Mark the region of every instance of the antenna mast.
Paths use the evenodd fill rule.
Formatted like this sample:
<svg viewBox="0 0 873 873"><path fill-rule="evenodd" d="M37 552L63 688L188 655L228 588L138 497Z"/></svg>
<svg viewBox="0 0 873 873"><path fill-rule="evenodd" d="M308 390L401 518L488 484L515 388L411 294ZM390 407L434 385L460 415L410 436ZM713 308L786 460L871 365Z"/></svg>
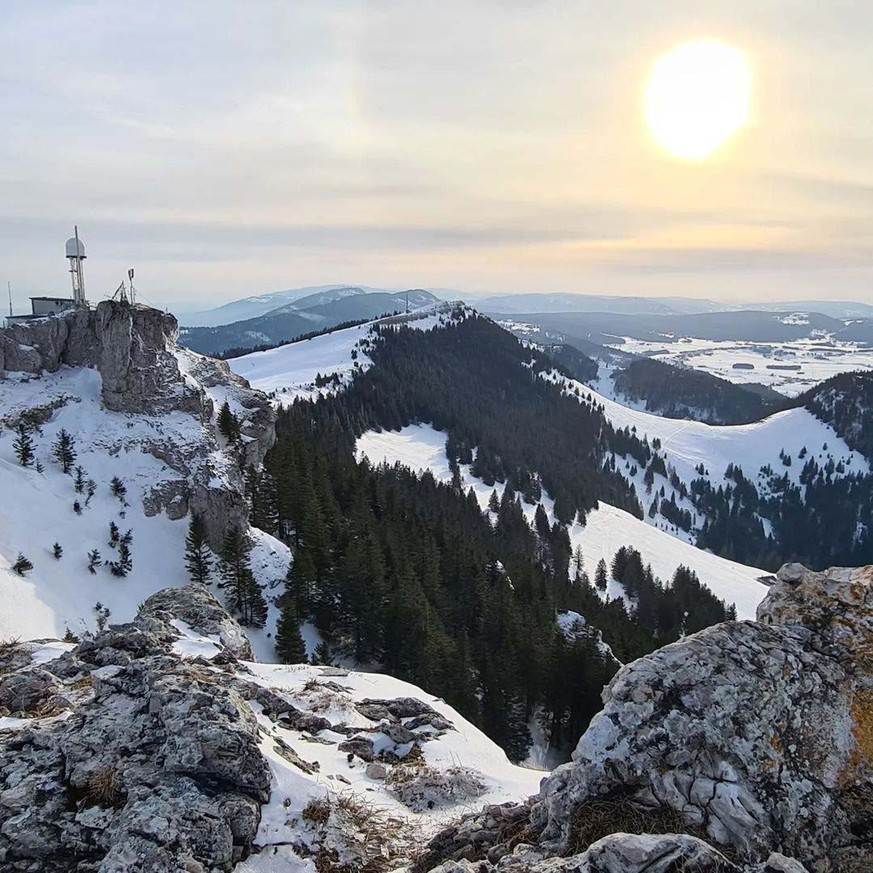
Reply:
<svg viewBox="0 0 873 873"><path fill-rule="evenodd" d="M13 311L11 292L11 283L9 280L7 283L8 292L9 310L9 315L10 319L13 315Z"/></svg>

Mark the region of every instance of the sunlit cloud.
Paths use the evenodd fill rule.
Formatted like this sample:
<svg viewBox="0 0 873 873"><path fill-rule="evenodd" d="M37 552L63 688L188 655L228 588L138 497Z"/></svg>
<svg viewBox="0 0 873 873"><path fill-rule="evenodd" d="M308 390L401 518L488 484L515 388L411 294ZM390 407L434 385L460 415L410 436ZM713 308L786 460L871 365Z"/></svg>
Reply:
<svg viewBox="0 0 873 873"><path fill-rule="evenodd" d="M726 10L675 0L653 9L641 0L618 4L444 0L441 4L354 2L167 3L58 2L7 6L0 42L5 64L0 83L5 135L0 140L0 264L18 296L62 286L66 278L57 250L75 221L89 245L90 288L114 290L119 272L135 261L143 288L163 303L213 301L295 285L348 281L392 287L426 285L478 290L556 290L651 294L791 295L818 282L822 294L873 297L873 274L866 251L873 251L873 173L869 166L873 108L866 81L873 12L859 4L834 15L810 0L793 4L790 19L770 5L743 0ZM705 34L746 51L755 71L755 107L747 131L698 166L670 161L652 141L641 108L645 80L655 60L673 47Z"/></svg>

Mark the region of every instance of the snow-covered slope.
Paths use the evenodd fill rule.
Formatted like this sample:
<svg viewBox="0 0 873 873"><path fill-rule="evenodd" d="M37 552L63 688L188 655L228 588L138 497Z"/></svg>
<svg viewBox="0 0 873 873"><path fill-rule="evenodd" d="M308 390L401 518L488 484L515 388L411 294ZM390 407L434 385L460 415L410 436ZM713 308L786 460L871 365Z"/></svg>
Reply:
<svg viewBox="0 0 873 873"><path fill-rule="evenodd" d="M0 383L0 420L13 421L22 411L37 409L50 416L35 436L36 456L44 471L18 465L14 452L15 431L8 426L0 430L0 601L0 638L62 637L67 627L76 634L96 628L94 606L98 602L111 611L110 621L130 620L142 600L159 589L188 582L183 560L187 518L172 520L159 506L151 516L145 513L154 485L184 480L180 467L199 472L215 488L229 487L232 459L216 444L213 423L179 410L150 416L110 411L101 402L101 377L94 369L66 368L34 379L12 375ZM268 587L281 583L291 557L286 546L268 535L252 530L255 544L251 562L260 582ZM115 560L117 552L109 546L109 523L116 523L121 533L131 530L133 567L125 578L115 578L104 565L91 574L87 554L98 549L103 560ZM52 445L61 428L75 437L76 464L95 485L93 498L75 491L74 476L64 474L52 455ZM269 629L252 634L258 657L273 657ZM20 551L35 565L24 577L9 569ZM229 386L215 385L208 389L218 401L240 402ZM127 490L122 500L111 493L109 482L117 476ZM52 555L55 542L64 550L60 560Z"/></svg>
<svg viewBox="0 0 873 873"><path fill-rule="evenodd" d="M679 564L683 564L696 572L701 580L721 599L736 604L738 617L742 619L754 619L756 607L766 594L767 587L758 580L765 571L726 560L688 544L622 510L601 502L599 508L590 512L584 526L574 523L569 529L572 548L581 547L586 571L593 578L598 561L603 557L609 565L620 546L634 546L661 579L668 583ZM446 434L424 424L406 426L400 431L368 431L357 440L356 451L358 458L366 457L371 463L401 464L419 472L429 471L438 481L449 482L452 476L445 453ZM493 489L474 477L467 466L461 466L465 488L473 488L484 512ZM616 583L610 582L606 594L611 597L621 596L624 590ZM552 518L553 500L545 493L542 502L547 514ZM533 520L535 505L522 505L529 520ZM503 483L496 483L498 495L502 494Z"/></svg>
<svg viewBox="0 0 873 873"><path fill-rule="evenodd" d="M311 397L335 389L336 385L319 387L315 383L317 376L327 377L336 376L339 383L346 383L357 369L366 369L372 364L365 351L373 323L367 323L277 347L266 351L256 352L227 361L232 371L248 380L252 387L274 396L281 405L289 404L298 397Z"/></svg>
<svg viewBox="0 0 873 873"><path fill-rule="evenodd" d="M796 461L789 467L784 467L779 456L781 449L795 460L805 446L808 455L825 464L830 454L836 463L842 461L847 472L869 472L869 466L863 456L849 448L830 426L822 422L804 408L796 408L775 414L761 421L746 425L716 426L694 421L669 419L622 405L594 391L586 385L552 372L546 378L564 385L568 394L574 394L578 388L580 400L602 405L605 415L616 428L630 428L641 440L645 435L650 442L660 440L663 452L680 477L687 482L697 477L696 467L702 463L713 477L720 480L729 462L741 466L748 476L753 477L764 466L769 464L781 475L787 473L792 482L798 482L802 464Z"/></svg>
<svg viewBox="0 0 873 873"><path fill-rule="evenodd" d="M439 303L407 315L391 316L307 339L286 344L270 350L251 353L227 361L232 371L248 380L252 387L269 394L280 405L288 405L299 397L310 398L329 393L348 383L355 373L367 370L373 364L367 354L375 326L429 330L449 323L454 317L452 305Z"/></svg>

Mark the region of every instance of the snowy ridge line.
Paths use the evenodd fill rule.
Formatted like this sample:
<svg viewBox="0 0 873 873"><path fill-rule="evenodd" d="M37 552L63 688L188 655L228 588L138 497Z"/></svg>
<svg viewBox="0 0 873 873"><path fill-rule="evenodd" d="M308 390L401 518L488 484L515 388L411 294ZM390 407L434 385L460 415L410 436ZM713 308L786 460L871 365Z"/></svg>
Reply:
<svg viewBox="0 0 873 873"><path fill-rule="evenodd" d="M836 462L843 461L846 473L870 473L869 464L861 454L851 449L833 429L802 407L776 413L757 422L741 425L711 425L695 421L663 418L652 413L627 407L600 394L585 384L552 371L541 374L543 378L562 388L565 394L578 400L602 406L606 417L616 429L629 428L640 438L647 437L650 445L657 438L661 443L661 452L686 484L699 476L696 469L702 463L715 483L723 482L723 474L729 463L742 467L748 477L754 479L761 468L768 464L781 473L787 473L794 484L798 484L802 464L784 468L778 454L782 448L795 459L805 446L809 456L823 464L830 453Z"/></svg>
<svg viewBox="0 0 873 873"><path fill-rule="evenodd" d="M356 373L368 370L373 364L367 352L376 338L377 328L430 330L452 322L452 315L462 304L440 302L408 313L388 316L351 327L292 342L264 351L256 352L226 361L232 371L247 380L252 388L268 394L277 406L288 406L296 399L315 399L335 393L350 383ZM464 306L463 317L468 317L472 310Z"/></svg>

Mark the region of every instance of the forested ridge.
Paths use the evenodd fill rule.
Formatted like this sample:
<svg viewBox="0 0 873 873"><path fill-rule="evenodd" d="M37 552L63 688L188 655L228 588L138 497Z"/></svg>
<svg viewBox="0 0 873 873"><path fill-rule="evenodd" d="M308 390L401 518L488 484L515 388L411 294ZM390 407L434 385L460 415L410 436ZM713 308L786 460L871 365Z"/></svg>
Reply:
<svg viewBox="0 0 873 873"><path fill-rule="evenodd" d="M611 439L644 455L648 448L629 434L615 434L595 407L570 401L535 373L555 364L525 348L486 319L474 317L443 329L426 332L386 328L368 352L375 367L356 376L348 390L314 401L300 400L279 414L276 443L261 472L248 475L253 524L281 536L293 549L294 559L282 603L277 651L299 652L299 622L311 619L323 639L316 658L325 663L342 657L373 665L420 685L454 705L520 761L528 753L532 717L547 727L554 748L566 755L600 705L600 691L618 667L598 639L598 629L618 659L628 660L731 614L687 569L677 568L678 584L664 588L629 545L609 572L622 582L636 606L630 613L621 599L604 603L594 586L605 586L606 567L593 581L580 571L563 524L596 505L598 495L641 513L632 488L603 461ZM355 437L372 426L396 428L423 419L446 431L455 480L444 484L399 467L374 467L353 457ZM486 516L462 480L460 465L469 463L481 479L507 482L502 497ZM556 495L554 523L539 506L533 526L524 517L522 502L537 503L543 488ZM561 632L555 616L566 608L583 614L590 624L584 633Z"/></svg>
<svg viewBox="0 0 873 873"><path fill-rule="evenodd" d="M760 394L708 373L684 367L679 367L650 358L639 358L613 374L615 389L629 399L635 401L645 401L645 409L670 418L687 418L714 424L742 424L757 421L790 404L786 398L766 398Z"/></svg>
<svg viewBox="0 0 873 873"><path fill-rule="evenodd" d="M797 399L819 418L832 426L850 447L860 452L873 464L873 373L865 370L839 374L816 386Z"/></svg>

